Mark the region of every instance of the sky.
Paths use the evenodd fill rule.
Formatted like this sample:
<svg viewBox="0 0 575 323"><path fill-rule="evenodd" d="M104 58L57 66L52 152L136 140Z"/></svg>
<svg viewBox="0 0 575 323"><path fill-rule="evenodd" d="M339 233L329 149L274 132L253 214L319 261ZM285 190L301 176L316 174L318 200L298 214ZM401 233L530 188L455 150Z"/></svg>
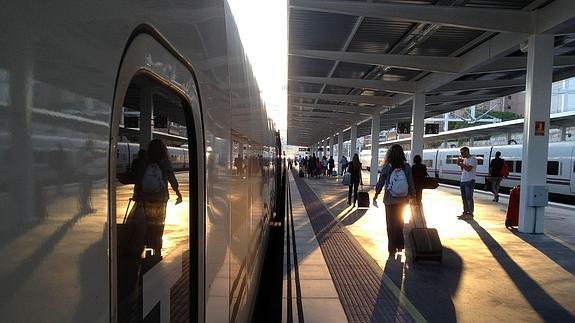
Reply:
<svg viewBox="0 0 575 323"><path fill-rule="evenodd" d="M283 141L286 137L287 125L287 63L288 59L287 52L287 0L228 0L231 9L239 29L240 37L251 63L268 111L268 116L273 119L282 136Z"/></svg>

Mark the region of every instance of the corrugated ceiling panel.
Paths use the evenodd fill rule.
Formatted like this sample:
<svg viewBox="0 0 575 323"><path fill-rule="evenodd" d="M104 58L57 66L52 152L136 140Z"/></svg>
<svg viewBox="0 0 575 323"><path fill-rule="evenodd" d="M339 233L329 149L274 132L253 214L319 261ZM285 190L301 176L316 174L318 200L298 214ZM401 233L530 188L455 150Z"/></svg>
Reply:
<svg viewBox="0 0 575 323"><path fill-rule="evenodd" d="M333 65L333 61L303 57L289 56L289 69L288 73L292 76L310 76L323 77L327 76Z"/></svg>
<svg viewBox="0 0 575 323"><path fill-rule="evenodd" d="M353 40L350 44L348 51L353 52L380 53L385 53L397 43L411 29L414 24L409 22L401 22L372 18L365 18L357 31Z"/></svg>
<svg viewBox="0 0 575 323"><path fill-rule="evenodd" d="M297 49L328 50L340 50L345 43L358 17L335 14L298 10L291 10L290 15L289 45L290 50Z"/></svg>
<svg viewBox="0 0 575 323"><path fill-rule="evenodd" d="M481 31L444 26L437 30L427 39L412 50L410 54L414 55L435 56L447 56L479 36L484 33Z"/></svg>

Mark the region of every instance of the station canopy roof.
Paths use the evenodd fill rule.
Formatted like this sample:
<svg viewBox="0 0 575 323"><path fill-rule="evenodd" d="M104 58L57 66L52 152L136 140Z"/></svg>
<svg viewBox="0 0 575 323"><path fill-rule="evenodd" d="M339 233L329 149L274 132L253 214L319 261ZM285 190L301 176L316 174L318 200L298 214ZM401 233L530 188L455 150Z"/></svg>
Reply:
<svg viewBox="0 0 575 323"><path fill-rule="evenodd" d="M394 127L397 122L411 122L412 95L417 92L426 94L426 118L519 92L525 89L527 58L527 41L530 34L555 34L554 66L553 81L560 80L575 76L575 0L367 0L350 1L318 0L289 0L288 145L310 146L336 133L343 133L344 140L349 140L350 124L358 123L358 137L370 134L371 115L381 112L380 125L382 130Z"/></svg>

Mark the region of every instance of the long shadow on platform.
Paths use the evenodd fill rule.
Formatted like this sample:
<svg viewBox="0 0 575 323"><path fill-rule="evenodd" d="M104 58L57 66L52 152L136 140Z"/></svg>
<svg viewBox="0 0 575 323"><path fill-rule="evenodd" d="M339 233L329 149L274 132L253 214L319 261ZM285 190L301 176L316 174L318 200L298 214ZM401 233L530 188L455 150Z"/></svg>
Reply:
<svg viewBox="0 0 575 323"><path fill-rule="evenodd" d="M450 248L444 248L443 263L427 262L412 263L407 267L400 261L393 258L388 259L385 265L384 273L414 306L421 315L429 322L457 322L455 307L453 303L452 298L457 290L460 280L462 268L462 258ZM406 314L405 312L413 316L412 309L404 305L405 309L398 310L398 314ZM381 283L381 293L387 288L385 282Z"/></svg>
<svg viewBox="0 0 575 323"><path fill-rule="evenodd" d="M568 272L575 276L575 251L574 251L549 237L545 234L539 234L535 235L531 234L523 234L514 229L512 233L538 250L556 263Z"/></svg>
<svg viewBox="0 0 575 323"><path fill-rule="evenodd" d="M551 322L573 322L575 317L560 304L555 301L551 296L516 263L512 259L507 252L488 232L475 221L467 221L475 231L494 257L512 280L515 285L532 307L540 316L544 321Z"/></svg>
<svg viewBox="0 0 575 323"><path fill-rule="evenodd" d="M356 209L348 214L344 219L340 221L340 224L346 226L352 225L359 220L367 213L368 209Z"/></svg>

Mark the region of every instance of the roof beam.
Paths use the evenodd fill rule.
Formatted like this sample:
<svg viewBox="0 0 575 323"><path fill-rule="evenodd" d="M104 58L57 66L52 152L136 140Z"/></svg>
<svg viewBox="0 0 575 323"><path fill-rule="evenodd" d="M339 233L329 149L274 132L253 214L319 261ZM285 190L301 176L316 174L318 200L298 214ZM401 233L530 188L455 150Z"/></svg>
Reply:
<svg viewBox="0 0 575 323"><path fill-rule="evenodd" d="M424 92L430 92L456 79L462 74L470 73L487 64L494 62L517 49L519 44L527 40L527 35L521 34L513 34L501 33L489 39L460 57L463 60L461 74L431 74L418 82L418 90ZM539 26L537 31L541 33L551 33L564 27L575 19L575 10L564 10L567 8L572 8L574 1L570 0L556 0L533 12L533 15L549 17L556 17L553 19L545 20L545 27ZM411 101L411 96L400 94L394 97L394 104L402 104Z"/></svg>
<svg viewBox="0 0 575 323"><path fill-rule="evenodd" d="M289 92L288 95L292 97L298 97L316 99L326 100L331 101L338 101L354 103L363 103L377 105L385 106L389 106L393 104L393 99L389 97L376 96L356 95L325 94L312 92Z"/></svg>
<svg viewBox="0 0 575 323"><path fill-rule="evenodd" d="M376 107L357 106L341 105L319 104L295 103L294 103L289 106L296 107L309 108L325 110L329 110L343 112L348 112L362 114L370 115L374 113L377 113L384 108Z"/></svg>
<svg viewBox="0 0 575 323"><path fill-rule="evenodd" d="M504 57L488 65L483 66L475 69L467 74L489 73L504 72L513 71L526 70L527 66L527 56L523 57ZM556 68L575 66L575 56L555 56L553 65Z"/></svg>
<svg viewBox="0 0 575 323"><path fill-rule="evenodd" d="M372 80L345 78L317 77L298 76L294 77L290 77L289 80L301 82L312 83L326 84L339 86L353 88L361 88L398 93L411 94L415 93L415 82L405 81L394 81Z"/></svg>
<svg viewBox="0 0 575 323"><path fill-rule="evenodd" d="M427 96L425 100L425 104L433 104L451 102L479 101L483 102L491 99L495 99L501 97L501 94L488 94L484 95L472 94L470 95L441 95Z"/></svg>
<svg viewBox="0 0 575 323"><path fill-rule="evenodd" d="M435 90L431 93L440 93L462 91L475 90L494 89L514 87L525 86L525 79L503 79L501 80L480 80L458 81L454 81Z"/></svg>
<svg viewBox="0 0 575 323"><path fill-rule="evenodd" d="M414 55L380 54L332 51L314 50L293 50L289 55L329 60L350 62L362 64L388 66L407 69L418 70L442 73L457 73L460 71L461 59L457 57L420 56Z"/></svg>
<svg viewBox="0 0 575 323"><path fill-rule="evenodd" d="M288 114L288 118L292 117L303 116L314 116L330 118L335 118L341 120L353 120L357 119L358 116L353 114L348 114L340 112L328 112L318 111L298 110L294 110L292 109Z"/></svg>
<svg viewBox="0 0 575 323"><path fill-rule="evenodd" d="M517 33L528 34L534 32L534 18L531 12L514 10L493 9L423 5L362 2L338 1L290 0L290 8L305 10L359 16L379 18L392 20L434 24L470 29L507 33ZM538 19L541 23L547 20Z"/></svg>

